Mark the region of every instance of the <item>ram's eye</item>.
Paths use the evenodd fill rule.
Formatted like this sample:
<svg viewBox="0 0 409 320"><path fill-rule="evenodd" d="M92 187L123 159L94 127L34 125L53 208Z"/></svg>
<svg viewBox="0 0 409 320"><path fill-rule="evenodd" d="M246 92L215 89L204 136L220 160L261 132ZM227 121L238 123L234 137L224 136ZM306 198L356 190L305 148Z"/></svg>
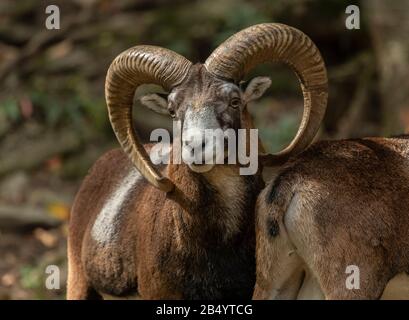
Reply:
<svg viewBox="0 0 409 320"><path fill-rule="evenodd" d="M169 108L169 113L172 118L175 118L176 116L175 110L172 108L170 110Z"/></svg>
<svg viewBox="0 0 409 320"><path fill-rule="evenodd" d="M230 100L230 106L234 108L238 108L240 106L241 102L240 98L234 98Z"/></svg>

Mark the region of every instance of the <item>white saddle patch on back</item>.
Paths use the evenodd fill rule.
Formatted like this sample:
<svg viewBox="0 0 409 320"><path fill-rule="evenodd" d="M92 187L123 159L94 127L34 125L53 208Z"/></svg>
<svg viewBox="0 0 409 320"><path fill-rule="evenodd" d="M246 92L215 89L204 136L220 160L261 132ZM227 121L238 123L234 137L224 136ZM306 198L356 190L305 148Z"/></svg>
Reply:
<svg viewBox="0 0 409 320"><path fill-rule="evenodd" d="M92 227L91 234L93 239L100 244L105 244L114 241L118 235L118 231L122 209L134 187L142 177L136 169L132 168L128 174L116 188L106 201L102 209L99 213Z"/></svg>

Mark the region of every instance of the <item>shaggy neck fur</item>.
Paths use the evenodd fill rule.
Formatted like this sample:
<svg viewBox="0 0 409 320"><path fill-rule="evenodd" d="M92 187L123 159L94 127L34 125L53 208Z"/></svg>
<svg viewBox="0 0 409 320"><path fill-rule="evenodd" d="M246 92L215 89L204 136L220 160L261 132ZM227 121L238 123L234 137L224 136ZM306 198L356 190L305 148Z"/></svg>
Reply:
<svg viewBox="0 0 409 320"><path fill-rule="evenodd" d="M199 174L192 171L185 165L168 165L168 175L176 185L175 191L169 194L168 198L174 200L175 204L174 219L178 241L183 242L184 238L191 242L192 238L203 245L203 243L214 246L222 244L234 239L236 235L244 231L248 226L243 223L249 219L250 206L255 203L252 198L255 193L256 189L262 188L262 182L259 176L239 176L239 167L228 165L217 165L210 172ZM196 233L196 237L192 237L192 233Z"/></svg>

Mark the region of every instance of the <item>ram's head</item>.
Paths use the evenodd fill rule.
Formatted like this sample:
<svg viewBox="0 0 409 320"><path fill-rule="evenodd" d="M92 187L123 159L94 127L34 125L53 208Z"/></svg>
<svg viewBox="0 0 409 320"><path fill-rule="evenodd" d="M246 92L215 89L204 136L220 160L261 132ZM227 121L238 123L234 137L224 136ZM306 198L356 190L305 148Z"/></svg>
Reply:
<svg viewBox="0 0 409 320"><path fill-rule="evenodd" d="M173 88L167 97L156 94L149 94L141 98L142 103L152 110L163 114L167 114L181 122L182 151L181 155L183 160L194 172L207 172L217 163L217 158L222 161L228 156L228 140L227 133L234 133L235 141L238 136L237 129L250 127L246 124L247 118L247 103L260 97L271 84L271 80L266 77L256 77L244 88L244 84L238 85L231 81L218 78L210 73L203 64L196 64L191 66L186 77L181 84ZM210 128L214 132L226 132L226 136L217 137L208 134Z"/></svg>
<svg viewBox="0 0 409 320"><path fill-rule="evenodd" d="M144 96L142 102L155 111L168 114L182 122L182 136L189 136L182 145L182 157L186 158L192 150L192 144L201 146L203 151L202 158L206 158L206 149L214 147L206 141L206 136L202 133L207 129L249 129L253 127L246 105L249 101L259 98L272 83L268 77L257 77L251 80L245 88L241 88L240 84L247 74L260 63L269 62L282 62L289 65L299 77L304 96L304 114L296 136L287 148L276 154L261 155L264 164L279 159L287 159L290 155L300 152L310 144L318 129L325 111L327 98L327 80L325 66L317 48L307 36L298 30L281 24L260 24L246 29L232 36L216 49L204 64L193 64L187 59L172 51L163 48L151 46L136 46L120 54L111 65L108 72L106 86L106 96L111 123L121 145L139 171L154 185L165 191L173 190L173 183L159 174L152 164L147 154L134 133L132 125L131 107L135 90L139 85L150 83L159 84L170 93L166 97L155 94ZM191 164L190 168L195 171L209 170L210 168Z"/></svg>

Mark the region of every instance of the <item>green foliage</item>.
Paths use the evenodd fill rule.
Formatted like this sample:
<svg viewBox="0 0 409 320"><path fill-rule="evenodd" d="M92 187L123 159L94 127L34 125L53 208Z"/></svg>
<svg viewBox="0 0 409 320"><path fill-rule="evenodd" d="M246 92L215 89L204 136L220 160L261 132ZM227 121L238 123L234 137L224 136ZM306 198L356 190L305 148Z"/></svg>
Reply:
<svg viewBox="0 0 409 320"><path fill-rule="evenodd" d="M267 150L274 152L278 151L287 146L294 136L299 124L295 116L290 114L282 116L280 120L273 126L268 128L264 127L259 129L260 137Z"/></svg>
<svg viewBox="0 0 409 320"><path fill-rule="evenodd" d="M8 98L0 104L0 109L3 116L5 118L12 122L14 122L18 120L20 116L20 112L19 108L18 103L15 99L11 98Z"/></svg>
<svg viewBox="0 0 409 320"><path fill-rule="evenodd" d="M30 265L26 265L21 267L20 272L20 277L21 285L26 289L37 289L37 290L45 283L42 283L42 277L43 271L38 265L36 266Z"/></svg>
<svg viewBox="0 0 409 320"><path fill-rule="evenodd" d="M265 13L255 6L249 3L243 1L235 6L233 10L226 10L222 28L220 30L215 36L213 42L213 46L216 47L217 46L229 37L238 31L249 26L260 23L267 22L271 20Z"/></svg>
<svg viewBox="0 0 409 320"><path fill-rule="evenodd" d="M45 283L48 274L45 273L46 267L51 264L61 266L61 272L66 272L66 260L65 255L58 255L45 256L44 260L40 261L36 264L29 264L21 266L19 271L20 283L23 289L28 290L32 293L34 299L46 299L55 298L60 299L64 298L62 294L65 284L60 282L60 289L56 289L50 290L46 288ZM62 277L60 280L65 282L65 277Z"/></svg>
<svg viewBox="0 0 409 320"><path fill-rule="evenodd" d="M71 126L75 128L80 128L85 125L97 131L105 132L109 124L105 104L103 98L93 97L84 90L76 90L70 90L58 96L40 91L36 90L30 94L35 110L37 110L41 117L39 121L43 121L46 126L53 127L64 125Z"/></svg>

